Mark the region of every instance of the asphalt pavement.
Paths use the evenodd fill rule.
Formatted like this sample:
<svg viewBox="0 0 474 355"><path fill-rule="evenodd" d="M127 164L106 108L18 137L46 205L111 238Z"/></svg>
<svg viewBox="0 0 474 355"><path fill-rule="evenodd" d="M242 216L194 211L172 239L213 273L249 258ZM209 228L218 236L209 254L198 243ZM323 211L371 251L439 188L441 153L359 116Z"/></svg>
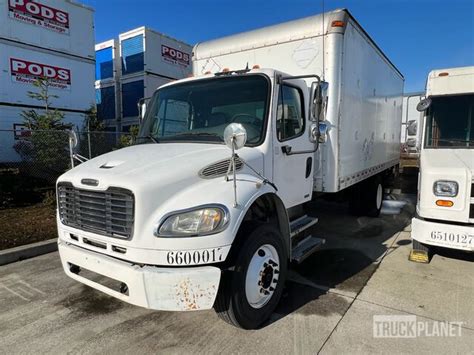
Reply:
<svg viewBox="0 0 474 355"><path fill-rule="evenodd" d="M287 286L279 306L269 322L260 329L252 331L239 330L220 321L212 310L180 313L151 311L124 303L66 277L62 270L57 252L0 267L0 354L33 353L141 353L264 353L287 354L342 353L473 353L474 346L474 259L472 254L438 251L429 264L418 264L408 261L410 246L410 219L414 212L413 196L404 196L395 201L385 201L384 214L379 218L356 218L349 215L344 204L322 201L313 204L313 212L321 220L314 228L313 234L327 238L326 246L301 264L292 268ZM406 316L429 329L450 322L450 333L447 337L425 331L401 337L389 337L391 333L375 334L374 319L396 319L400 316Z"/></svg>

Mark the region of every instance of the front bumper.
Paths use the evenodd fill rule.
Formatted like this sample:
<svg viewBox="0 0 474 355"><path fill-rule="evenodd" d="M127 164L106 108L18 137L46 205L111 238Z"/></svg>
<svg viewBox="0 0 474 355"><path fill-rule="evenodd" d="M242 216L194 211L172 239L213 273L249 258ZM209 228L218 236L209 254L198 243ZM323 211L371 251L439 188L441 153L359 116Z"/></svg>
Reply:
<svg viewBox="0 0 474 355"><path fill-rule="evenodd" d="M117 259L72 245L58 239L58 248L64 270L68 276L80 282L126 302L139 306L155 310L178 311L203 310L212 308L217 293L221 275L221 271L218 267L209 266L174 268L169 268L149 266L141 266ZM104 276L127 285L127 294L115 290L71 270L72 264L83 269Z"/></svg>
<svg viewBox="0 0 474 355"><path fill-rule="evenodd" d="M421 243L449 248L470 251L474 251L474 226L460 225L451 224L428 221L416 217L412 219L411 232L411 237Z"/></svg>

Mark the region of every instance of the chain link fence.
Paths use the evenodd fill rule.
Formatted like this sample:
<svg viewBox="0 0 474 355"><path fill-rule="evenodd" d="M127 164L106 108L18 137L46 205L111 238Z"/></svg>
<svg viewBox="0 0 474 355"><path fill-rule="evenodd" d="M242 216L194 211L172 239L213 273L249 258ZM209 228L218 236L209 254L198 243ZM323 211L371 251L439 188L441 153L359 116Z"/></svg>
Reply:
<svg viewBox="0 0 474 355"><path fill-rule="evenodd" d="M33 197L36 191L49 190L53 188L58 177L72 167L69 147L70 131L62 130L23 130L0 130L0 207L7 205L11 202L23 201L26 196ZM130 133L105 131L95 132L83 131L76 133L78 143L73 152L89 159L122 147L131 143ZM80 164L76 160L73 165Z"/></svg>

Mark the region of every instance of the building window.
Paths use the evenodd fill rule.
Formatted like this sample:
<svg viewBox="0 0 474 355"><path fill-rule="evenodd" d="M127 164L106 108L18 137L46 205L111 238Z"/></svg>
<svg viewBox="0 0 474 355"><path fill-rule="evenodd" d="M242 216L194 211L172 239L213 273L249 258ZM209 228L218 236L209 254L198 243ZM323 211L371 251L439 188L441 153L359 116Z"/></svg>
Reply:
<svg viewBox="0 0 474 355"><path fill-rule="evenodd" d="M100 80L109 78L113 78L114 73L113 60L113 47L109 47L96 51L96 74L95 76L96 80Z"/></svg>
<svg viewBox="0 0 474 355"><path fill-rule="evenodd" d="M144 69L144 54L143 35L140 35L126 39L121 42L122 60L122 74L128 74L143 71Z"/></svg>
<svg viewBox="0 0 474 355"><path fill-rule="evenodd" d="M103 120L112 119L116 119L115 102L115 86L110 86L112 87L107 87L96 89L96 95L97 115L98 119Z"/></svg>
<svg viewBox="0 0 474 355"><path fill-rule="evenodd" d="M122 109L123 117L134 117L138 116L138 107L137 105L139 100L144 97L144 80L138 80L130 83L122 84Z"/></svg>
<svg viewBox="0 0 474 355"><path fill-rule="evenodd" d="M278 101L277 114L277 136L280 141L282 141L290 139L300 135L304 130L304 116L302 108L303 106L303 100L301 91L294 87L283 85L281 88Z"/></svg>

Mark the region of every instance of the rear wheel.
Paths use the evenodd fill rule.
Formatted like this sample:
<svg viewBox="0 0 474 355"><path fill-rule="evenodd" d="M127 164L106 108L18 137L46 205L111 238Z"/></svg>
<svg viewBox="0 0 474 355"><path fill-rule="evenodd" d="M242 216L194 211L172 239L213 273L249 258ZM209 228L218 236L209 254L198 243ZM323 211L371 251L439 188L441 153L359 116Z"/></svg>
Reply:
<svg viewBox="0 0 474 355"><path fill-rule="evenodd" d="M379 216L382 207L383 197L383 186L381 177L377 175L354 185L351 192L349 205L351 214L358 216L366 215L371 217L375 217Z"/></svg>
<svg viewBox="0 0 474 355"><path fill-rule="evenodd" d="M235 326L246 329L254 329L258 327L269 318L280 300L287 272L287 258L280 232L270 224L263 224L254 229L243 244L237 256L234 270L224 273L214 307L219 317L225 321Z"/></svg>
<svg viewBox="0 0 474 355"><path fill-rule="evenodd" d="M367 206L367 215L371 217L378 217L380 213L382 207L383 197L383 189L382 180L379 176L375 176L368 181L367 202L366 200Z"/></svg>

